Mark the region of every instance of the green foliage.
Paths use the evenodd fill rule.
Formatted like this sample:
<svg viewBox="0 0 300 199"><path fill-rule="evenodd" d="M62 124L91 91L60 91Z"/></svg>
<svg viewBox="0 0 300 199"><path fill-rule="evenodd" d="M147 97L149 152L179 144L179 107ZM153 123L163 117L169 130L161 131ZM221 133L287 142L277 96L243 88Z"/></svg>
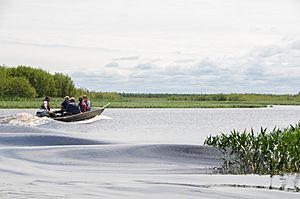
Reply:
<svg viewBox="0 0 300 199"><path fill-rule="evenodd" d="M68 95L72 96L75 95L75 87L73 82L71 78L67 75L65 75L61 73L55 73L53 76L55 84L56 92L57 95L56 96L64 97L64 96Z"/></svg>
<svg viewBox="0 0 300 199"><path fill-rule="evenodd" d="M88 98L95 99L110 100L118 100L122 99L122 96L119 94L115 92L87 92L86 94L90 97Z"/></svg>
<svg viewBox="0 0 300 199"><path fill-rule="evenodd" d="M223 168L225 173L250 174L269 174L270 176L277 175L282 175L286 173L300 173L300 122L299 124L283 129L274 128L271 132L267 133L267 129L261 128L260 132L254 133L252 128L250 132L238 132L234 130L229 133L231 134L223 134L215 136L208 136L203 144L217 147L222 151L223 155L224 164Z"/></svg>
<svg viewBox="0 0 300 199"><path fill-rule="evenodd" d="M25 66L12 67L12 68L4 66L0 66L0 73L2 82L6 82L6 90L4 90L4 86L0 88L0 96L30 97L36 97L34 96L42 97L46 96L59 97L63 97L66 95L70 95L74 94L75 88L73 82L69 76L58 73L53 75L41 69L34 68ZM20 87L16 88L16 84L12 83L12 78L20 78ZM28 92L27 96L20 91L24 89L23 93ZM13 86L11 88L8 86Z"/></svg>
<svg viewBox="0 0 300 199"><path fill-rule="evenodd" d="M172 94L162 93L158 94L146 93L127 93L105 92L98 92L92 91L82 88L76 88L70 76L60 73L56 73L53 75L48 72L41 69L24 66L12 67L0 66L0 81L4 83L0 88L0 97L17 97L24 96L25 98L38 96L37 97L42 98L47 95L53 97L63 97L67 95L77 97L87 95L91 100L99 102L100 105L103 102L112 102L110 107L135 108L247 108L265 107L270 104L287 104L300 105L300 94L294 95L244 94L178 94ZM10 79L11 78L26 78L28 82L22 81L21 90L24 89L23 95L20 90L16 92L6 86L8 84L14 86ZM25 107L29 106L28 99L25 99L26 103ZM7 107L7 104L2 106L0 102L0 107ZM33 87L35 91L29 89ZM25 91L28 92L25 96Z"/></svg>
<svg viewBox="0 0 300 199"><path fill-rule="evenodd" d="M28 80L24 77L10 77L3 80L1 88L1 93L3 93L3 96L15 97L32 98L36 97L36 92L34 88L35 87L32 87Z"/></svg>
<svg viewBox="0 0 300 199"><path fill-rule="evenodd" d="M78 97L83 95L87 95L89 99L104 101L102 100L116 101L120 100L124 97L120 94L115 92L102 92L90 91L86 89L82 88L77 88L76 87L74 96Z"/></svg>
<svg viewBox="0 0 300 199"><path fill-rule="evenodd" d="M194 102L186 101L169 101L165 99L161 98L137 98L121 97L113 95L112 96L108 95L102 98L93 98L96 96L90 95L88 92L84 91L74 95L77 101L79 96L82 96L83 94L87 94L91 101L93 107L100 107L110 102L109 108L254 108L265 107L260 105L255 104L241 103L234 103L206 101L192 101ZM20 99L0 97L0 108L34 108L39 107L41 102L43 98L30 99L26 99L20 98ZM62 97L51 97L51 107L59 108L62 101Z"/></svg>
<svg viewBox="0 0 300 199"><path fill-rule="evenodd" d="M57 96L56 91L54 80L53 76L49 73L41 69L39 69L23 66L19 66L15 68L9 68L9 76L14 77L23 77L27 78L29 82L35 89L37 93L38 97L47 96L45 95L53 96Z"/></svg>
<svg viewBox="0 0 300 199"><path fill-rule="evenodd" d="M169 101L229 101L227 102L234 101L249 101L265 103L265 102L269 103L278 104L283 101L300 101L300 96L299 94L295 95L281 95L261 94L236 94L232 93L234 94L176 94L168 95L164 96L167 97Z"/></svg>

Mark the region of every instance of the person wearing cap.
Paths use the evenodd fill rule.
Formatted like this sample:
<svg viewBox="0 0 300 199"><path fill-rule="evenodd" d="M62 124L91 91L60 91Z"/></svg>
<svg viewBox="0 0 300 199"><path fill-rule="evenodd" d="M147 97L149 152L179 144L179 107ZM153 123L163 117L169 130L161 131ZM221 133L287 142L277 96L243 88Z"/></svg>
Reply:
<svg viewBox="0 0 300 199"><path fill-rule="evenodd" d="M79 114L80 113L80 109L79 105L75 102L75 98L73 96L72 98L71 96L70 101L66 108L66 114L69 115Z"/></svg>

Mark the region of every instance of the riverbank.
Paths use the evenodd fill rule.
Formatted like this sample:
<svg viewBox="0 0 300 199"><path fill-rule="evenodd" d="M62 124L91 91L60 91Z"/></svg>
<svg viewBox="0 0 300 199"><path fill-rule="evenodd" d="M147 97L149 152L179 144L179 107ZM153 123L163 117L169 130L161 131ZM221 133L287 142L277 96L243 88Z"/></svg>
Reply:
<svg viewBox="0 0 300 199"><path fill-rule="evenodd" d="M92 105L94 107L101 107L110 102L109 108L259 108L266 107L269 105L300 105L300 102L296 101L276 101L272 100L260 101L204 101L180 100L170 100L167 98L146 98L128 97L124 97L121 99L116 100L106 99L91 99ZM0 108L39 108L43 99L41 98L30 99L20 98L15 98L13 99L5 98L0 100ZM60 108L60 105L63 99L59 98L51 98L51 106L54 108Z"/></svg>

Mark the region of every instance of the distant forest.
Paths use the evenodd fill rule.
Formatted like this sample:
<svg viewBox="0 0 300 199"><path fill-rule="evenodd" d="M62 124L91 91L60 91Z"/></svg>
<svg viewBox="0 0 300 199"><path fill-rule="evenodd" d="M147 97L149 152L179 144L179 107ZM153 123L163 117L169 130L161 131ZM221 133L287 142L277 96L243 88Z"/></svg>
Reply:
<svg viewBox="0 0 300 199"><path fill-rule="evenodd" d="M0 78L1 82L0 93L0 98L41 98L46 96L55 97L63 97L67 95L77 97L86 93L90 98L97 99L101 99L118 100L122 101L129 98L161 98L171 101L254 101L258 102L271 101L300 101L300 97L299 93L295 95L284 95L262 94L162 94L140 93L127 93L105 92L90 91L84 88L76 88L71 78L67 75L60 73L51 74L43 69L24 66L12 67L0 66Z"/></svg>
<svg viewBox="0 0 300 199"><path fill-rule="evenodd" d="M44 70L25 66L12 67L0 66L0 79L2 84L0 90L0 95L3 97L19 97L30 98L41 97L45 96L62 97L65 95L72 95L76 93L76 89L72 80L69 76L60 73L56 73L53 75L48 72Z"/></svg>
<svg viewBox="0 0 300 199"><path fill-rule="evenodd" d="M90 98L107 99L119 99L122 97L120 94L113 92L100 92L90 91L84 88L76 88L72 79L67 75L60 73L51 74L43 69L30 67L26 66L10 67L4 66L0 66L0 79L1 83L0 92L0 98L41 98L46 96L55 97L63 97L67 95L77 97L84 94L88 94Z"/></svg>

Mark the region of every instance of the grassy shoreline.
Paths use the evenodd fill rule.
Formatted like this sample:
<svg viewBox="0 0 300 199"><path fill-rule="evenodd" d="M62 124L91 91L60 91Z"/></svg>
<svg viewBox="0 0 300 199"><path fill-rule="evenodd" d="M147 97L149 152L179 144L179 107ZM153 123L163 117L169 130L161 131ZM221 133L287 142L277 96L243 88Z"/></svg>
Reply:
<svg viewBox="0 0 300 199"><path fill-rule="evenodd" d="M128 97L116 100L104 99L91 99L92 107L101 107L110 102L109 108L263 108L269 105L300 105L300 101L236 101L203 101L171 100L171 101L165 98L144 98ZM20 98L8 99L0 99L0 108L36 108L38 109L41 105L43 98L28 99ZM51 98L51 108L60 108L60 105L63 99L59 98Z"/></svg>

